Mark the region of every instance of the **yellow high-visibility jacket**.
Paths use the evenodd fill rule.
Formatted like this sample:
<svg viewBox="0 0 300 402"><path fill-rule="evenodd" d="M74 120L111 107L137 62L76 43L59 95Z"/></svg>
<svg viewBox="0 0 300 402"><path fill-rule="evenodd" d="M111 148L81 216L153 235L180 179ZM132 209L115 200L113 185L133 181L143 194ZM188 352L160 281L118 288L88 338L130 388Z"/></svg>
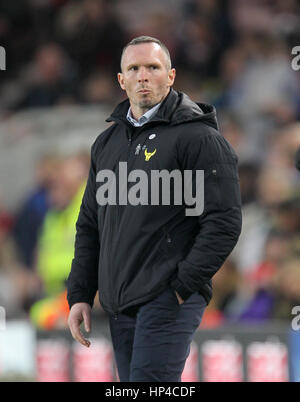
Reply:
<svg viewBox="0 0 300 402"><path fill-rule="evenodd" d="M79 190L69 205L64 209L60 211L54 210L50 210L46 215L39 242L37 266L37 270L43 281L46 295L51 296L55 295L64 290L66 280L70 271L72 260L74 256L74 246L76 230L76 224L84 191L85 186L81 186Z"/></svg>

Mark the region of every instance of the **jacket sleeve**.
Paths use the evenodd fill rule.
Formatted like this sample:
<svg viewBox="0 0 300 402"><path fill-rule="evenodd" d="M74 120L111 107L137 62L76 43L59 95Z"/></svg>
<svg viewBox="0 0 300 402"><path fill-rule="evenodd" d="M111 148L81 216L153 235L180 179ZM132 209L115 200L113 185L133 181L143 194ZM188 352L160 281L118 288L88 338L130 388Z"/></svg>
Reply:
<svg viewBox="0 0 300 402"><path fill-rule="evenodd" d="M198 216L199 230L189 251L185 258L177 264L177 276L171 281L171 287L185 300L191 295L207 284L222 265L237 243L241 230L242 219L241 214L241 203L237 163L237 157L229 143L220 134L208 134L200 141L187 135L185 142L181 148L181 161L184 169L192 170L193 188L195 188L195 182L196 170L204 170L204 205L203 212Z"/></svg>
<svg viewBox="0 0 300 402"><path fill-rule="evenodd" d="M97 216L96 187L96 169L94 157L94 149L95 145L93 145L91 153L91 164L86 188L84 193L76 226L75 251L70 273L67 282L67 298L70 309L74 303L83 302L89 303L92 307L93 303L98 287L98 269L99 251L100 247L99 240Z"/></svg>

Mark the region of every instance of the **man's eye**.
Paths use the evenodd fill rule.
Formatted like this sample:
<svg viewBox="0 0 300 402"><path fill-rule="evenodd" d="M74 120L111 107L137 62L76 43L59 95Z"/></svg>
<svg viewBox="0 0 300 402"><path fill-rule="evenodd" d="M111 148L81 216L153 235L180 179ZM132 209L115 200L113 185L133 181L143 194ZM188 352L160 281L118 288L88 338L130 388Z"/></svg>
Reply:
<svg viewBox="0 0 300 402"><path fill-rule="evenodd" d="M130 71L136 71L138 69L137 66L132 66L130 69Z"/></svg>
<svg viewBox="0 0 300 402"><path fill-rule="evenodd" d="M154 65L153 65L149 67L151 67L151 69L158 69L158 67Z"/></svg>

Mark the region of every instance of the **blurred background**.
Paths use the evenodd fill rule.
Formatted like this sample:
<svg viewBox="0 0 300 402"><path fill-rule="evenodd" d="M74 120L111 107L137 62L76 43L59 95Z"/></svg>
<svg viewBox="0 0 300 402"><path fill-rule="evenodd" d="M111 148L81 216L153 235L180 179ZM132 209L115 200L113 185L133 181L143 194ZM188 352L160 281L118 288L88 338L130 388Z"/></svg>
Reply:
<svg viewBox="0 0 300 402"><path fill-rule="evenodd" d="M73 256L75 224L88 171L90 146L100 132L109 126L104 121L116 104L125 98L116 81L122 47L134 37L144 35L156 36L168 46L177 74L175 88L188 94L195 101L215 104L222 135L232 144L238 156L243 209L243 230L238 244L222 268L214 277L214 295L193 344L183 379L187 381L300 381L300 341L299 337L300 289L300 174L294 167L295 154L300 145L300 72L292 69L292 48L300 45L300 0L155 0L0 0L0 45L6 50L6 71L0 71L0 302L3 322L0 326L0 379L10 379L68 381L116 381L116 376L106 324L106 316L96 300L94 309L93 354L73 344L66 329L68 309L65 298L65 284Z"/></svg>

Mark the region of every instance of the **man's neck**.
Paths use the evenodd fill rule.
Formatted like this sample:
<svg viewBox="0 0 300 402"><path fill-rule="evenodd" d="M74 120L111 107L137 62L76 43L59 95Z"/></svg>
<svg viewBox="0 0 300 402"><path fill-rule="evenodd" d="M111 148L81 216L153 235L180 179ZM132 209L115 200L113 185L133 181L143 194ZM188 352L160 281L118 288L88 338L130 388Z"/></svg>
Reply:
<svg viewBox="0 0 300 402"><path fill-rule="evenodd" d="M131 114L134 119L138 121L144 114L155 106L156 105L152 105L150 106L145 108L141 108L139 107L135 108L134 105L131 105Z"/></svg>

